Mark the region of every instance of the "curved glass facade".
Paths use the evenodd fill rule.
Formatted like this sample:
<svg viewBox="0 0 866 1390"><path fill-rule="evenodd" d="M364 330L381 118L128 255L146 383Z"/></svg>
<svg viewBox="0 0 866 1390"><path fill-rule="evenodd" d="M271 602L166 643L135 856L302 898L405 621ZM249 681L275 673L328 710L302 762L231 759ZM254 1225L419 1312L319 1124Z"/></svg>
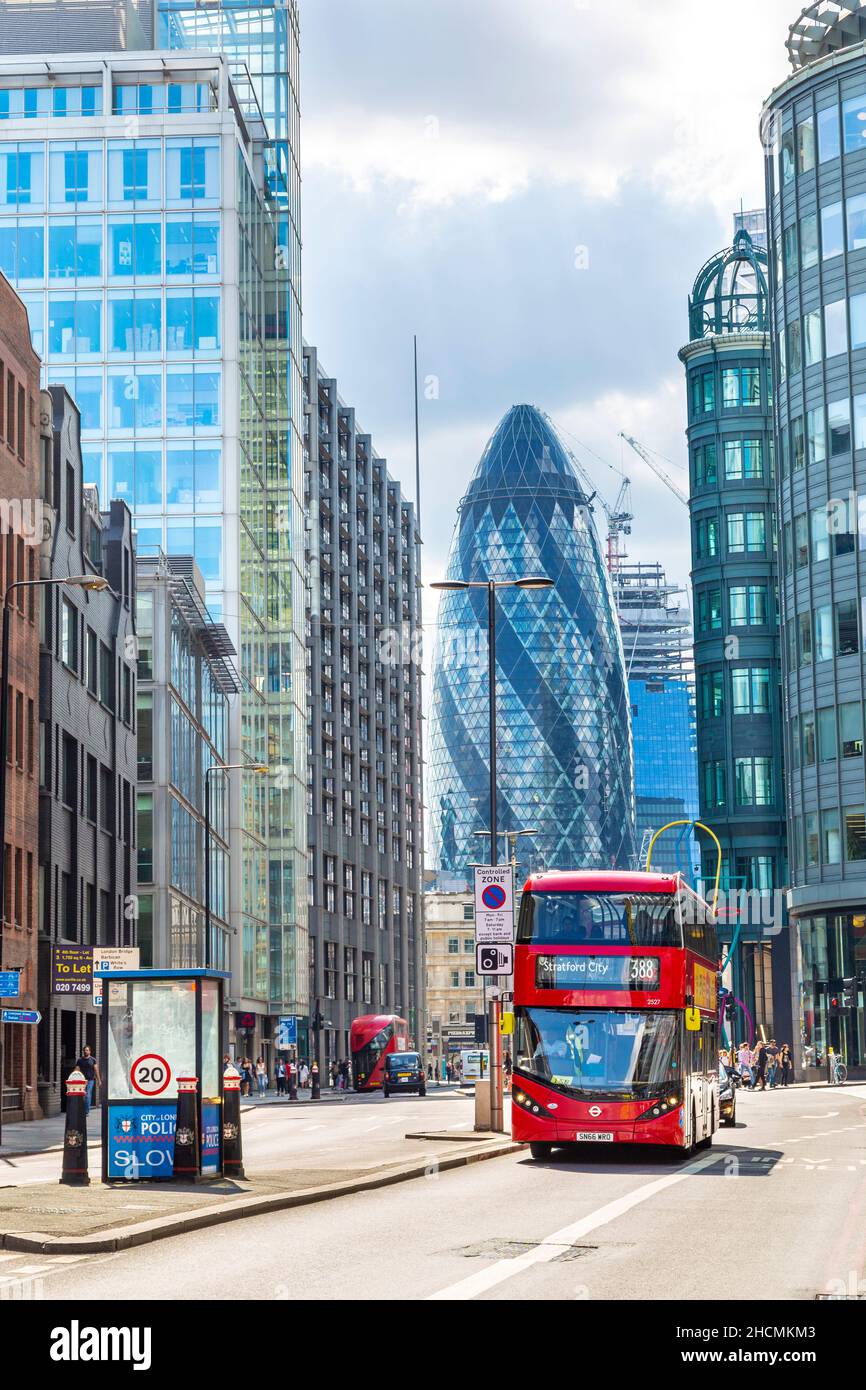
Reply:
<svg viewBox="0 0 866 1390"><path fill-rule="evenodd" d="M863 1003L847 1017L831 1017L827 998L835 983L866 969L866 780L864 776L864 603L866 588L866 60L863 46L843 47L854 35L835 29L837 53L824 58L824 49L774 92L763 111L773 299L773 344L778 383L777 440L780 461L778 499L782 540L782 614L789 840L791 853L791 909L798 925L803 973L801 1006L805 1046L814 1060L833 1044L854 1066L866 1064Z"/></svg>
<svg viewBox="0 0 866 1390"><path fill-rule="evenodd" d="M536 868L629 867L634 850L633 764L627 683L613 598L590 510L567 453L549 422L536 408L520 404L506 414L488 444L460 508L447 577L475 581L516 579L524 575L547 575L555 584L549 591L497 591L498 823L501 833L537 827L537 834L520 842L521 865ZM487 656L487 592L484 588L442 595L434 666L430 793L435 863L440 869L463 875L469 863L486 859L485 841L474 834L489 829L489 702Z"/></svg>
<svg viewBox="0 0 866 1390"><path fill-rule="evenodd" d="M732 246L712 258L698 274L689 306L691 342L679 353L687 372L692 568L695 608L695 657L700 819L716 833L722 845L722 888L766 895L788 883L782 760L773 405L766 252L754 246L747 231L739 231ZM745 1003L756 1025L780 1028L791 1014L773 1006L770 940L765 939L762 921L741 919L741 946L732 963L734 995ZM708 837L700 836L704 882L714 881L717 850ZM730 944L735 918L722 919L722 935ZM776 973L785 979L787 964Z"/></svg>

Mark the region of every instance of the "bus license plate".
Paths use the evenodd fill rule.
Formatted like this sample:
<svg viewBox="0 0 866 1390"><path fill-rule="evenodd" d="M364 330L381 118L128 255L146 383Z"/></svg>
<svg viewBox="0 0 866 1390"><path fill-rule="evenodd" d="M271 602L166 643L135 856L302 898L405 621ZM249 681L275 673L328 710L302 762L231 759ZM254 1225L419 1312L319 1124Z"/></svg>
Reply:
<svg viewBox="0 0 866 1390"><path fill-rule="evenodd" d="M576 1142L614 1142L614 1132L590 1131L577 1131L574 1137Z"/></svg>

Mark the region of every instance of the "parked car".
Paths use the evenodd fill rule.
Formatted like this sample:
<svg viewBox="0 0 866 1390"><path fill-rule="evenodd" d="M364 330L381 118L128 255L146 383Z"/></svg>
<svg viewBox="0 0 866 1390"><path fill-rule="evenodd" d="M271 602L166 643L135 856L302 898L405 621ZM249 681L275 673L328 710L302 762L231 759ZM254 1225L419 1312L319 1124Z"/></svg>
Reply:
<svg viewBox="0 0 866 1390"><path fill-rule="evenodd" d="M420 1096L426 1096L426 1071L420 1054L416 1052L388 1053L385 1058L383 1077L383 1094L385 1098L398 1091L416 1092Z"/></svg>
<svg viewBox="0 0 866 1390"><path fill-rule="evenodd" d="M722 1125L732 1128L736 1123L736 1087L732 1078L732 1069L720 1064L719 1073L719 1112Z"/></svg>

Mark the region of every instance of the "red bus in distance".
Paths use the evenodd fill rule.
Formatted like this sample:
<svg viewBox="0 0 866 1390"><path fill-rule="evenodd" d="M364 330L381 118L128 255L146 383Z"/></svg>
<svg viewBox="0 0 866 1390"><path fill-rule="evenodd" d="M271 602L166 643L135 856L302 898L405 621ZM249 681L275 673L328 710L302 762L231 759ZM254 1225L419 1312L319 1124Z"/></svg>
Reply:
<svg viewBox="0 0 866 1390"><path fill-rule="evenodd" d="M395 1015L368 1015L359 1017L352 1021L350 1028L350 1044L353 1086L356 1091L368 1091L381 1088L384 1068L384 1058L388 1053L410 1051L409 1028L407 1021Z"/></svg>
<svg viewBox="0 0 866 1390"><path fill-rule="evenodd" d="M546 872L529 878L523 890L515 949L512 1135L529 1144L534 1159L548 1158L553 1147L577 1143L669 1145L688 1155L710 1145L719 1120L717 1031L719 958L716 920L712 908L685 883L681 875L617 871Z"/></svg>

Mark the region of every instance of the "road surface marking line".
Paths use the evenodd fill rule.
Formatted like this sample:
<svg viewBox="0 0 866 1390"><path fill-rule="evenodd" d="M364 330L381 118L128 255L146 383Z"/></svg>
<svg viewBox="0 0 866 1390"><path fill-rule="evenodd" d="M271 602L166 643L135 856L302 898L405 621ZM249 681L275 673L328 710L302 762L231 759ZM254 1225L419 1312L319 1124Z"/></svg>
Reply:
<svg viewBox="0 0 866 1390"><path fill-rule="evenodd" d="M608 1224L659 1193L712 1165L721 1161L727 1156L719 1152L708 1155L678 1172L644 1185L627 1195L607 1204L588 1216L548 1236L533 1249L514 1259L501 1260L457 1283L428 1296L425 1301L463 1301L472 1299L536 1264L548 1262L560 1255L563 1246L571 1246L587 1235Z"/></svg>

